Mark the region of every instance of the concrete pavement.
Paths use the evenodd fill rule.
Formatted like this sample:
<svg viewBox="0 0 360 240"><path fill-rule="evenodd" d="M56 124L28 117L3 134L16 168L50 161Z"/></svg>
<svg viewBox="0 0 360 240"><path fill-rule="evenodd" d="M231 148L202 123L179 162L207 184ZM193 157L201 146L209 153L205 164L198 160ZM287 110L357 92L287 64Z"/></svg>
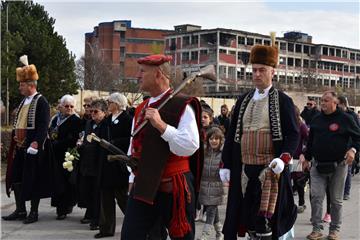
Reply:
<svg viewBox="0 0 360 240"><path fill-rule="evenodd" d="M84 210L76 207L71 215L62 221L56 220L56 213L55 208L50 207L50 199L44 199L40 201L39 221L33 224L25 225L18 221L5 221L1 220L1 239L18 240L24 239L29 240L45 240L50 239L54 240L73 239L93 239L93 236L99 231L90 231L88 225L84 224L80 224L80 220L83 216ZM360 238L360 185L360 174L353 178L351 193L351 199L344 202L343 221L340 235L342 240L359 240ZM306 202L307 208L304 213L299 214L295 227L295 240L301 240L306 239L306 235L311 232L312 227L309 221L310 217L310 205L307 191ZM1 187L1 214L6 215L12 212L15 208L13 196L9 199L5 193L5 186L2 180ZM116 233L114 237L104 238L105 239L120 239L121 224L123 219L123 215L119 209L117 209L117 222ZM200 236L203 225L203 222L196 222L196 236ZM222 222L225 214L225 206L221 206L220 211ZM325 224L324 234L328 234L328 224Z"/></svg>

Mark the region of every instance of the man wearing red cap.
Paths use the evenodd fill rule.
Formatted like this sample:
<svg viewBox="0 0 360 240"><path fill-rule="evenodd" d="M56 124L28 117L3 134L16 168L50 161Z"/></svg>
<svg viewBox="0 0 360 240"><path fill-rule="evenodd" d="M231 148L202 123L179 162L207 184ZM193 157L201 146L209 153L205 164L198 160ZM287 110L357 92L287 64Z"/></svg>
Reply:
<svg viewBox="0 0 360 240"><path fill-rule="evenodd" d="M275 45L271 46L256 45L251 49L250 60L252 67L254 89L240 96L235 106L228 134L224 145L222 158L224 163L224 168L220 170L220 176L225 183L231 180L226 215L223 231L225 239L237 239L237 235L245 236L246 231L251 239L278 239L292 228L296 219L296 208L292 194L288 164L299 140L298 126L295 117L294 105L292 99L272 86L272 80L278 60L278 49ZM272 43L276 41L274 35Z"/></svg>
<svg viewBox="0 0 360 240"><path fill-rule="evenodd" d="M144 239L159 218L164 226L168 229L169 234L172 239L194 239L195 231L194 217L195 207L195 193L199 183L198 177L201 176L201 158L198 150L201 145L199 137L200 121L200 103L196 98L181 96L172 97L161 110L157 110L160 104L166 100L173 91L170 87L170 65L171 57L163 55L153 55L137 60L140 65L138 77L141 90L149 93L151 97L143 102L136 108L133 123L133 130L137 129L146 119L150 122L132 138L129 150L131 157L138 161L138 167L134 169L135 181L130 195L122 228L121 239L126 240L133 240Z"/></svg>

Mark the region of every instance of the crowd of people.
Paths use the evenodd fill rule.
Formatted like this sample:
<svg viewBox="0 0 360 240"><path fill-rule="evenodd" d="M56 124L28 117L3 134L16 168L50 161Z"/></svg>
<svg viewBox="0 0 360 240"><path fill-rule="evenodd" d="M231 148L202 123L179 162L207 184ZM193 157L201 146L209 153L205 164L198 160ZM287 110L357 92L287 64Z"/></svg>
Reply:
<svg viewBox="0 0 360 240"><path fill-rule="evenodd" d="M360 118L349 109L346 98L339 96L333 91L326 91L321 98L319 110L315 100L310 98L302 112L294 104L291 98L273 86L272 81L278 61L278 51L273 37L271 46L257 45L251 48L250 61L252 65L254 89L239 97L231 112L226 104L221 106L221 114L216 117L210 106L196 98L180 94L173 96L170 81L170 56L152 55L138 59L139 69L138 76L140 89L150 95L134 109L129 110L128 101L122 93L114 92L105 99L91 97L84 99L84 112L81 116L76 113L76 100L70 95L65 95L59 101L56 114L50 118L50 107L45 97L37 92L38 75L35 66L22 59L24 66L17 68L16 73L20 92L24 97L17 110L8 161L6 183L7 194L14 193L17 208L9 216L2 216L3 220L22 220L25 225L38 221L39 199L51 197L51 206L56 207L56 220L64 220L76 205L85 209L81 224L89 224L89 230L99 230L93 237L98 238L114 236L116 223L116 203L124 214L121 235L122 240L157 239L195 239L195 221L201 219L199 214L202 208L204 224L199 240L206 240L214 237L218 240L248 236L252 240L294 239L296 216L306 211L305 196L306 185L310 183L311 222L314 227L307 238L311 240L323 239L322 204L326 194L329 208L327 212L331 218L328 239L333 240L339 239L343 200L350 199L351 176L359 171L358 166L360 139ZM225 219L220 218L218 207L226 203ZM30 213L26 210L25 201L31 201ZM294 199L295 191L298 197L298 205Z"/></svg>

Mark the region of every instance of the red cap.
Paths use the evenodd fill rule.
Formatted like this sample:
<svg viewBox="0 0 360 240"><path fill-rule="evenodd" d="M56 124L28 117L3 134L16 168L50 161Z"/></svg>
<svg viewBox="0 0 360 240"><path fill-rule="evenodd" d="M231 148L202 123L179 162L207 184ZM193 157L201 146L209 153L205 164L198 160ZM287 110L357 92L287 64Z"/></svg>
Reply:
<svg viewBox="0 0 360 240"><path fill-rule="evenodd" d="M150 55L139 59L136 61L140 64L150 65L157 66L161 65L166 62L168 62L172 60L172 56L165 55L161 54L156 54L158 55Z"/></svg>

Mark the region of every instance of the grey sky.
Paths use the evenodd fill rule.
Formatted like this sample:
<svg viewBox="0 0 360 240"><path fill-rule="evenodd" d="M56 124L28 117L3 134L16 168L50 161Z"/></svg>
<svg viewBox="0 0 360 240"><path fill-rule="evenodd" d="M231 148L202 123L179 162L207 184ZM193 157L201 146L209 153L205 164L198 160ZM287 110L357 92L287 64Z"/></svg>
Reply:
<svg viewBox="0 0 360 240"><path fill-rule="evenodd" d="M192 1L170 2L162 1L158 2L148 1L141 2L137 1L127 2L112 1L108 2L84 1L59 1L36 1L43 5L50 16L56 19L55 30L66 39L67 47L79 58L84 52L84 33L93 31L93 27L102 22L110 22L116 20L132 20L132 27L164 29L173 29L173 26L188 23L202 26L204 30L218 27L241 30L265 34L269 34L270 31L276 31L278 36L282 36L285 31L297 30L312 35L314 43L322 43L360 49L360 6L359 1L342 2L329 0L316 2L310 1L297 2L293 1L236 1L228 2L204 1L190 2Z"/></svg>

